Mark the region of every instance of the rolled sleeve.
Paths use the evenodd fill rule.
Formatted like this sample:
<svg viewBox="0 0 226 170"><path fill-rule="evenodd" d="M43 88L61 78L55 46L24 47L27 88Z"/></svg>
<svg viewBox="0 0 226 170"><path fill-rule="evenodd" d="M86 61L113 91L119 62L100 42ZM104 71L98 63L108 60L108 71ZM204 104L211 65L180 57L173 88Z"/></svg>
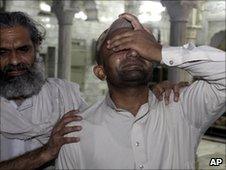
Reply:
<svg viewBox="0 0 226 170"><path fill-rule="evenodd" d="M196 47L193 43L189 43L179 47L163 47L162 50L162 59L161 63L171 67L176 66L178 66L188 62L199 61L199 60L206 61L224 61L225 57L222 57L222 51L208 46L204 46Z"/></svg>
<svg viewBox="0 0 226 170"><path fill-rule="evenodd" d="M174 66L185 70L189 72L192 76L197 76L198 80L188 87L183 90L180 96L182 106L185 118L203 133L225 110L226 97L225 95L226 85L225 56L225 52L208 46L195 47L191 42L181 47L167 47L162 49L162 62L169 66Z"/></svg>

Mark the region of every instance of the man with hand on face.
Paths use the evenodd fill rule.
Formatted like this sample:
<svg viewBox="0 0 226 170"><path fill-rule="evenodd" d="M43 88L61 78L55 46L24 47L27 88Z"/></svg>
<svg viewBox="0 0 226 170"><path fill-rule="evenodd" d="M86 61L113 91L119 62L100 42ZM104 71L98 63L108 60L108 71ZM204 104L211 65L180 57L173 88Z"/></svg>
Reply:
<svg viewBox="0 0 226 170"><path fill-rule="evenodd" d="M28 169L43 168L52 164L48 161L55 159L62 145L69 143L77 142L80 140L77 136L69 137L64 137L65 134L75 131L80 131L82 127L77 124L73 126L66 126L73 121L79 121L83 118L76 113L86 107L86 104L80 95L79 86L75 83L69 82L54 78L50 78L46 79L44 75L44 66L41 57L38 56L39 47L45 37L38 28L38 24L33 21L30 17L21 12L1 12L0 15L0 103L0 119L1 123L0 132L0 142L1 146L0 155L0 169ZM157 95L165 90L169 93L171 88L169 84L156 86L155 90ZM174 91L177 98L180 85L175 87Z"/></svg>
<svg viewBox="0 0 226 170"><path fill-rule="evenodd" d="M107 81L109 92L105 99L97 103L81 113L83 117L82 123L83 131L76 133L72 133L68 136L79 136L82 140L78 143L69 144L62 147L56 163L57 168L62 169L195 169L195 153L201 137L205 131L225 110L225 52L206 46L196 47L191 44L188 44L181 47L163 47L157 43L152 34L147 32L139 22L136 17L130 14L122 14L100 37L97 44L97 64L94 69L94 73L99 79ZM202 78L181 91L179 102L170 102L167 106L164 101L158 101L148 87L148 83L152 74L152 62L157 62L168 65L185 69L193 75Z"/></svg>

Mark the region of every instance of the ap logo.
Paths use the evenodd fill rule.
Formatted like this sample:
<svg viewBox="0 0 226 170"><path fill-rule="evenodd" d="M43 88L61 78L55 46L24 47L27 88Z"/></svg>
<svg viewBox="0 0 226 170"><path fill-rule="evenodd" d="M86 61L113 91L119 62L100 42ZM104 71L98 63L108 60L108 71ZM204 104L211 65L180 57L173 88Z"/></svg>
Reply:
<svg viewBox="0 0 226 170"><path fill-rule="evenodd" d="M223 163L223 159L221 158L211 158L209 165L210 166L218 166Z"/></svg>

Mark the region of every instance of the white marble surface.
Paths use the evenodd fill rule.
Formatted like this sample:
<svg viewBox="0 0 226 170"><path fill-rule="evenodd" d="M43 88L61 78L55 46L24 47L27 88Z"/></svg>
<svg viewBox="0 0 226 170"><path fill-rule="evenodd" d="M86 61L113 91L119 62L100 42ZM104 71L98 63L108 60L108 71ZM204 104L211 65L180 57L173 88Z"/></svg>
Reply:
<svg viewBox="0 0 226 170"><path fill-rule="evenodd" d="M207 140L202 139L202 140L199 145L197 152L198 159L197 160L197 169L202 170L207 170L223 169L225 170L226 168L226 162L225 164L226 158L226 144L224 143L220 143ZM223 159L223 163L219 166L209 166L209 165L211 158L221 158Z"/></svg>

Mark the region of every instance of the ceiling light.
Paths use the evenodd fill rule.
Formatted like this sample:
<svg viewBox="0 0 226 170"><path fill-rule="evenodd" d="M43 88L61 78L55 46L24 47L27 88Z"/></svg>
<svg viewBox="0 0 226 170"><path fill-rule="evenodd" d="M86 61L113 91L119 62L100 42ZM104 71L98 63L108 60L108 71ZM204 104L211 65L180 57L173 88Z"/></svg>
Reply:
<svg viewBox="0 0 226 170"><path fill-rule="evenodd" d="M139 9L140 13L139 17L138 15L139 20L143 23L145 22L152 21L154 22L162 20L161 19L161 14L164 10L165 12L165 6L164 8L160 2L152 1L143 1Z"/></svg>
<svg viewBox="0 0 226 170"><path fill-rule="evenodd" d="M46 28L51 28L51 24L46 24Z"/></svg>
<svg viewBox="0 0 226 170"><path fill-rule="evenodd" d="M41 2L40 5L40 9L43 11L47 12L51 12L51 6L44 2Z"/></svg>
<svg viewBox="0 0 226 170"><path fill-rule="evenodd" d="M74 17L78 19L86 20L87 19L87 15L82 11L81 11L77 13L75 13Z"/></svg>

